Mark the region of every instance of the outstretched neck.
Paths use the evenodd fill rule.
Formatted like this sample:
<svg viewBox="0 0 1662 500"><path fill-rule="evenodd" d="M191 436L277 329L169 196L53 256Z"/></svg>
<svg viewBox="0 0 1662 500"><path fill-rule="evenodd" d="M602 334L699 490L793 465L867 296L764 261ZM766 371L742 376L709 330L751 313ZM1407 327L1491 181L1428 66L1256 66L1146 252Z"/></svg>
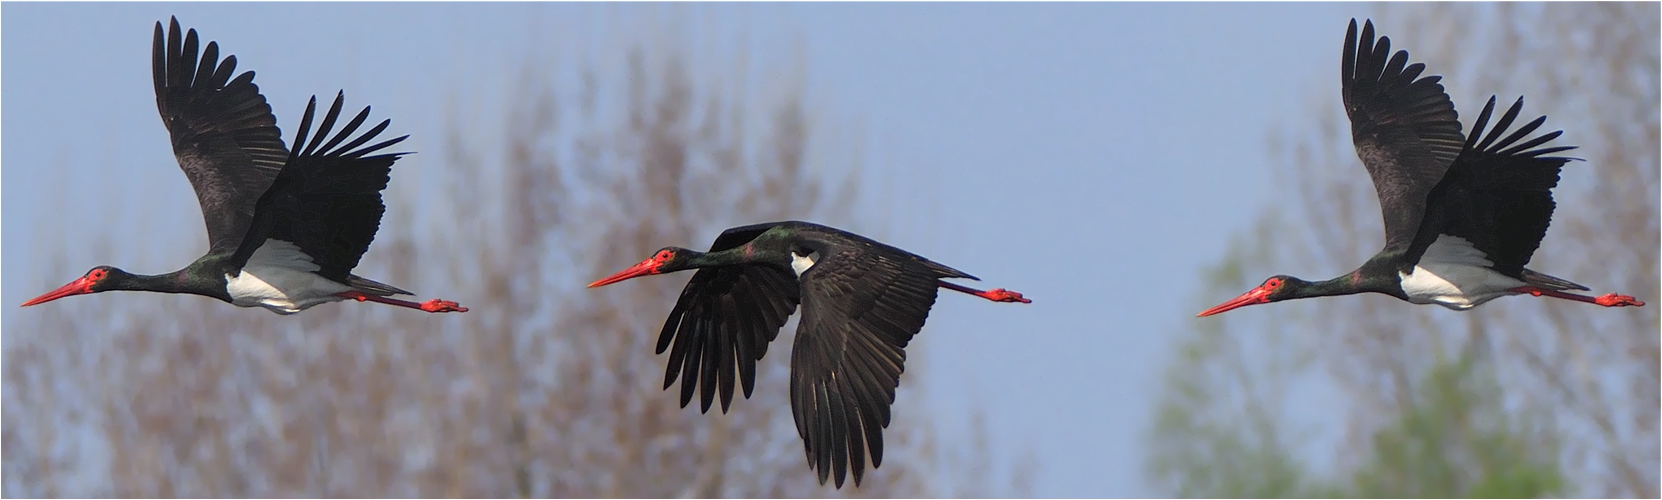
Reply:
<svg viewBox="0 0 1662 500"><path fill-rule="evenodd" d="M1342 276L1324 281L1312 282L1305 286L1292 291L1295 298L1303 298L1347 295L1367 292L1348 276Z"/></svg>
<svg viewBox="0 0 1662 500"><path fill-rule="evenodd" d="M1335 296L1365 293L1382 293L1394 295L1391 284L1377 279L1371 278L1359 270L1351 273L1323 281L1305 283L1288 291L1290 298L1305 298Z"/></svg>
<svg viewBox="0 0 1662 500"><path fill-rule="evenodd" d="M742 245L737 247L713 252L687 251L681 265L681 269L693 269L693 267L715 267L738 266L742 264L749 264L754 261L748 257Z"/></svg>
<svg viewBox="0 0 1662 500"><path fill-rule="evenodd" d="M147 275L127 274L111 280L108 290L143 291L165 293L182 293L206 296L229 302L231 298L227 292L222 281L204 278L197 273L193 273L191 267L171 273L156 275Z"/></svg>
<svg viewBox="0 0 1662 500"><path fill-rule="evenodd" d="M704 268L709 267L720 267L767 262L788 265L790 261L789 255L783 254L777 255L773 252L757 249L748 244L724 250L706 253L692 252L687 261L688 267Z"/></svg>

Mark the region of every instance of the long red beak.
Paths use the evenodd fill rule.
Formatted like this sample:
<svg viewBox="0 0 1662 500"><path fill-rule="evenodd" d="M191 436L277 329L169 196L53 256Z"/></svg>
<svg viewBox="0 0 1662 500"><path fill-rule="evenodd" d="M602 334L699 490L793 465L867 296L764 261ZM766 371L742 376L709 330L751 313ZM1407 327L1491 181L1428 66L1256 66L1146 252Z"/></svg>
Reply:
<svg viewBox="0 0 1662 500"><path fill-rule="evenodd" d="M608 277L596 281L586 286L589 288L599 287L646 275L657 274L657 269L660 263L652 259L648 259L642 262Z"/></svg>
<svg viewBox="0 0 1662 500"><path fill-rule="evenodd" d="M1204 317L1222 313L1238 308L1246 306L1267 303L1271 301L1268 298L1270 291L1260 286L1235 298L1199 313L1196 317Z"/></svg>
<svg viewBox="0 0 1662 500"><path fill-rule="evenodd" d="M70 296L92 293L91 288L92 283L83 277L78 279L59 288L23 303L21 307L26 307L43 303Z"/></svg>

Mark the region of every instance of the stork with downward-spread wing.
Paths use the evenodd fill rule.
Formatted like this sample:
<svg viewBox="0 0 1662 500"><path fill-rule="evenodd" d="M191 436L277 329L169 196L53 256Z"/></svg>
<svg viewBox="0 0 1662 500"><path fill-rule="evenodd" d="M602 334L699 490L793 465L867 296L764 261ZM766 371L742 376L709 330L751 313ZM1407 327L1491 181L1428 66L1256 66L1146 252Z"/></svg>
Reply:
<svg viewBox="0 0 1662 500"><path fill-rule="evenodd" d="M721 233L707 253L667 246L639 264L588 285L598 287L637 277L697 268L671 312L657 342L657 352L671 351L664 388L681 378L681 405L688 405L701 384L702 411L707 411L718 394L725 412L738 382L747 398L754 388L756 364L799 303L802 309L791 359L790 398L797 429L805 444L810 467L818 470L821 484L833 475L838 488L849 471L859 485L868 449L874 468L881 464L883 449L882 429L887 426L905 359L904 348L922 327L940 287L996 301L1030 303L1019 293L1002 289L983 291L943 281L948 278L977 278L897 248L855 234L812 223L791 221L736 227Z"/></svg>

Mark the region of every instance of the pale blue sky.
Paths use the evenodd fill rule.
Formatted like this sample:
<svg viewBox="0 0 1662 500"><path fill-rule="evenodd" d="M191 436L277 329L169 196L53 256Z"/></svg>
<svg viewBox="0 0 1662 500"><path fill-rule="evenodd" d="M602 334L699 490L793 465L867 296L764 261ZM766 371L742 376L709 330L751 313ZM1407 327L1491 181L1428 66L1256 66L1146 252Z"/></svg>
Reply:
<svg viewBox="0 0 1662 500"><path fill-rule="evenodd" d="M885 240L1031 296L1037 302L1023 308L943 296L917 345L925 345L928 370L901 386L926 385L935 414L955 418L972 408L984 409L1001 467L1026 450L1039 460L1034 493L1041 496L1132 496L1156 494L1142 483L1142 433L1151 414L1173 333L1193 323L1201 272L1272 197L1265 136L1275 125L1296 122L1308 93L1337 99L1339 51L1348 19L1370 15L1369 4L736 4L680 6L695 16L667 16L655 5L433 4L8 4L3 7L3 237L13 243L4 255L3 304L18 304L103 262L146 273L172 271L203 252L200 218L188 185L177 170L154 106L149 61L152 23L175 15L253 69L286 134L295 124L307 97L346 88L349 108L369 103L422 153L400 163L389 191L420 189L421 169L441 169L448 109L465 90L506 88L533 46L573 43L571 50L591 50L619 37L595 27L639 15L699 21L695 39L744 40L753 57L785 62L802 53L811 97L827 117L872 149L866 192L926 196L868 216L894 219ZM101 231L126 241L121 248L90 248ZM39 228L33 216L49 209L63 227ZM500 96L466 95L461 102L499 102ZM29 313L7 305L5 318Z"/></svg>

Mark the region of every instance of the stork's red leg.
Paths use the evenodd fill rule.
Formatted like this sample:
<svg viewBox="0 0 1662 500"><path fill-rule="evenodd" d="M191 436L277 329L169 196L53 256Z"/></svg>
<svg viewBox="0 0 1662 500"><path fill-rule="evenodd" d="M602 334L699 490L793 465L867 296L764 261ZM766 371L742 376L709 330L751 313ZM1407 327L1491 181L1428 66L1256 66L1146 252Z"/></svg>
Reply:
<svg viewBox="0 0 1662 500"><path fill-rule="evenodd" d="M1031 300L1024 298L1021 293L1000 288L985 291L959 285L943 281L938 282L940 287L964 293L973 295L997 302L1010 302L1031 303Z"/></svg>
<svg viewBox="0 0 1662 500"><path fill-rule="evenodd" d="M1612 293L1597 297L1541 289L1534 287L1519 287L1512 290L1521 293L1528 293L1535 296L1544 296L1577 301L1608 307L1641 306L1646 305L1634 297Z"/></svg>
<svg viewBox="0 0 1662 500"><path fill-rule="evenodd" d="M452 312L467 312L468 308L462 306L455 302L438 299L433 299L423 303L419 303L364 294L359 292L343 292L337 295L359 301L367 301L421 310L433 313Z"/></svg>

